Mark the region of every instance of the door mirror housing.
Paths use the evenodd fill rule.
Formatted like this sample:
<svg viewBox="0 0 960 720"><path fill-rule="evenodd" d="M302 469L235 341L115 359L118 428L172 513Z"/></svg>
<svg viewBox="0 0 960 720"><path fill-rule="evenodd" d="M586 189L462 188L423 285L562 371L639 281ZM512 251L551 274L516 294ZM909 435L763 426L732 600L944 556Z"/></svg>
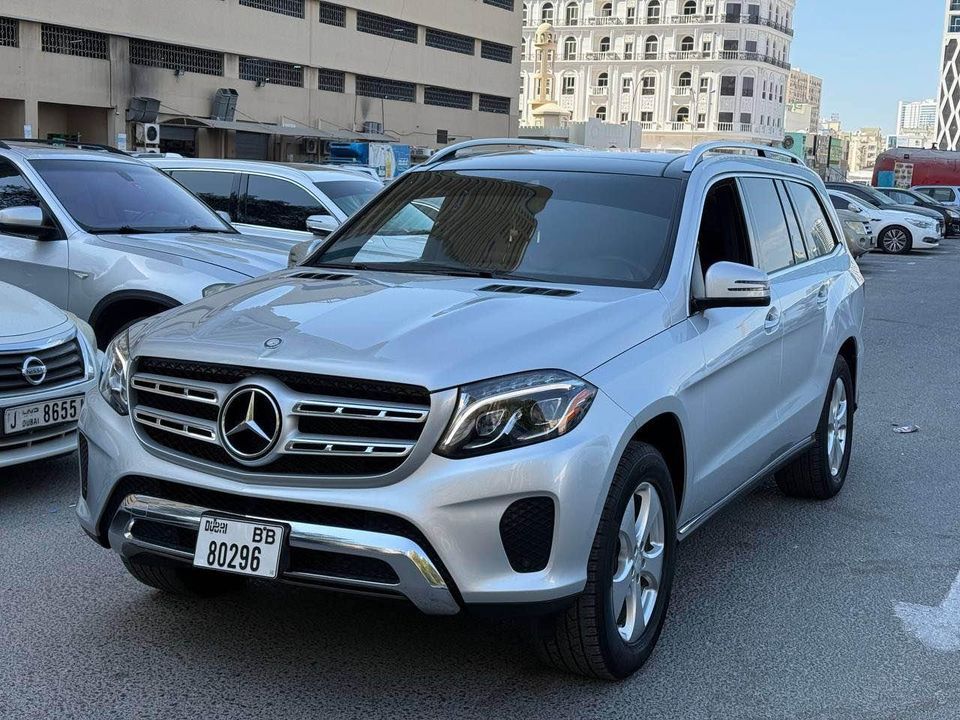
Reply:
<svg viewBox="0 0 960 720"><path fill-rule="evenodd" d="M298 265L311 255L323 244L324 238L317 238L305 241L297 244L292 247L288 255L288 269Z"/></svg>
<svg viewBox="0 0 960 720"><path fill-rule="evenodd" d="M705 298L694 298L694 306L698 311L723 307L765 307L771 304L770 282L767 273L755 267L726 261L721 261L710 266L705 275Z"/></svg>
<svg viewBox="0 0 960 720"><path fill-rule="evenodd" d="M861 213L862 211L860 207L852 203L849 203L847 207L848 210L855 213Z"/></svg>
<svg viewBox="0 0 960 720"><path fill-rule="evenodd" d="M217 210L216 213L219 217L231 225L233 221L230 215L227 211Z"/></svg>
<svg viewBox="0 0 960 720"><path fill-rule="evenodd" d="M16 206L0 210L0 227L7 228L10 232L30 235L39 237L48 233L50 229L46 224L44 211L39 206Z"/></svg>
<svg viewBox="0 0 960 720"><path fill-rule="evenodd" d="M323 237L328 235L340 227L340 223L331 215L313 215L307 218L306 223L307 229L316 235Z"/></svg>

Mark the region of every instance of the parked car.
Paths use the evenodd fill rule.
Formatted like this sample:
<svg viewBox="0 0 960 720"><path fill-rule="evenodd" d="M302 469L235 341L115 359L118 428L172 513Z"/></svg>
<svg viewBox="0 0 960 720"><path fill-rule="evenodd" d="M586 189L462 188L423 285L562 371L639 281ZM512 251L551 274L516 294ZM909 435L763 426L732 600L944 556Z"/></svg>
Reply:
<svg viewBox="0 0 960 720"><path fill-rule="evenodd" d="M249 576L407 598L426 613L451 614L467 609L536 613L536 646L545 659L574 672L619 679L638 669L653 650L664 621L677 560L677 541L771 472L786 494L823 500L842 490L851 456L864 305L863 278L842 241L842 229L819 178L782 150L722 143L701 145L685 156L572 151L564 144L513 139L452 145L397 180L301 265L229 289L128 329L107 348L101 392L91 394L80 423L89 444L77 514L86 533L119 554L133 577L164 591L206 594L228 590ZM425 200L438 211L426 231L410 209Z"/></svg>
<svg viewBox="0 0 960 720"><path fill-rule="evenodd" d="M912 207L920 207L940 213L945 223L945 236L953 236L960 235L960 211L946 206L928 196L916 191L899 188L877 187L876 191L882 193L895 203L901 206Z"/></svg>
<svg viewBox="0 0 960 720"><path fill-rule="evenodd" d="M877 246L887 253L896 254L905 254L914 249L931 249L939 246L940 236L933 220L908 212L877 207L863 201L859 198L841 191L828 190L832 204L839 210L848 210L869 221L872 227Z"/></svg>
<svg viewBox="0 0 960 720"><path fill-rule="evenodd" d="M139 320L255 276L285 267L293 242L284 239L242 235L188 191L155 168L118 151L89 151L38 142L0 142L0 280L18 285L91 323L102 347L121 330Z"/></svg>
<svg viewBox="0 0 960 720"><path fill-rule="evenodd" d="M73 452L77 446L77 424L86 392L96 386L97 363L95 338L88 324L21 289L0 281L0 421L0 468Z"/></svg>
<svg viewBox="0 0 960 720"><path fill-rule="evenodd" d="M858 258L870 251L876 246L871 224L861 214L835 205L838 217L841 223L847 248L850 253L854 258Z"/></svg>
<svg viewBox="0 0 960 720"><path fill-rule="evenodd" d="M926 196L939 203L948 207L955 208L960 208L960 186L952 185L932 185L926 186L920 185L912 187L911 189Z"/></svg>
<svg viewBox="0 0 960 720"><path fill-rule="evenodd" d="M297 243L310 242L316 237L325 237L383 189L383 184L363 170L335 166L235 160L184 159L150 159L151 164L165 171L200 197L216 210L227 214L235 227L243 233L279 238Z"/></svg>
<svg viewBox="0 0 960 720"><path fill-rule="evenodd" d="M912 205L902 205L895 202L875 188L867 185L861 185L853 183L831 183L825 184L828 189L844 192L856 198L862 202L868 203L878 208L888 210L897 210L911 213L915 215L921 215L935 221L938 225L936 236L942 237L946 229L945 223L941 211L919 207Z"/></svg>

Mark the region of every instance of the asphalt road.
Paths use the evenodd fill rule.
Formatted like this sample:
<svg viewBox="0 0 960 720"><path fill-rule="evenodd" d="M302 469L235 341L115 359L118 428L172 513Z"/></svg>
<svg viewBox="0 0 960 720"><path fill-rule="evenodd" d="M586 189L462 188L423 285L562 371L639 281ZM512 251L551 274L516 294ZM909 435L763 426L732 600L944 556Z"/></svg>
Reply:
<svg viewBox="0 0 960 720"><path fill-rule="evenodd" d="M902 602L938 607L960 571L960 487L957 454L960 443L960 241L947 241L942 249L900 257L869 255L860 263L868 280L867 348L852 462L846 490L836 499L820 504L786 499L769 483L728 509L682 545L672 605L658 648L642 672L621 685L592 682L543 670L522 652L514 622L427 618L398 603L358 599L285 586L253 585L243 594L205 602L191 602L154 593L127 576L118 559L87 540L76 524L71 505L77 491L74 457L0 472L0 718L113 718L537 717L550 718L835 718L906 719L960 718L960 653L931 649L906 629L894 609ZM917 434L895 434L893 424L919 424Z"/></svg>

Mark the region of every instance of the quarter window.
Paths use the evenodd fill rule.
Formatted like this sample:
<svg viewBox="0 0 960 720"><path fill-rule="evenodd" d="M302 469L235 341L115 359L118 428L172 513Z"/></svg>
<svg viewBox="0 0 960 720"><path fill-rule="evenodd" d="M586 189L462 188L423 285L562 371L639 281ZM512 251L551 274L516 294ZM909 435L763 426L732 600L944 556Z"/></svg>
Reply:
<svg viewBox="0 0 960 720"><path fill-rule="evenodd" d="M765 178L743 178L741 181L745 203L750 217L753 233L753 240L759 268L767 272L774 272L794 264L794 254L783 209L773 180Z"/></svg>
<svg viewBox="0 0 960 720"><path fill-rule="evenodd" d="M40 206L40 199L26 180L12 164L5 162L0 162L0 209L23 206Z"/></svg>
<svg viewBox="0 0 960 720"><path fill-rule="evenodd" d="M250 175L248 182L243 222L254 225L291 230L306 231L306 219L312 215L329 215L328 211L322 207L314 197L301 188L286 180L256 175Z"/></svg>
<svg viewBox="0 0 960 720"><path fill-rule="evenodd" d="M228 172L177 170L171 172L172 176L196 195L214 210L232 213L232 199L235 174Z"/></svg>
<svg viewBox="0 0 960 720"><path fill-rule="evenodd" d="M787 182L787 186L797 214L808 255L812 258L832 252L836 244L832 229L814 192L810 187L793 182Z"/></svg>

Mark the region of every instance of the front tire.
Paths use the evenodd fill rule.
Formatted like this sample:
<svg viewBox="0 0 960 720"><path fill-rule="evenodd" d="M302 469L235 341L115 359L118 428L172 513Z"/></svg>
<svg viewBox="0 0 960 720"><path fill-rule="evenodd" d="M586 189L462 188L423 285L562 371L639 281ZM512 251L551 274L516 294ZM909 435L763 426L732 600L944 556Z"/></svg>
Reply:
<svg viewBox="0 0 960 720"><path fill-rule="evenodd" d="M831 498L841 491L845 480L852 450L853 427L854 387L849 367L843 357L837 357L813 444L791 463L776 473L775 478L778 485L785 494L796 497L822 500Z"/></svg>
<svg viewBox="0 0 960 720"><path fill-rule="evenodd" d="M187 567L175 567L149 563L134 559L122 558L123 564L131 575L143 584L170 594L193 597L213 597L238 590L244 585L246 579L239 576Z"/></svg>
<svg viewBox="0 0 960 720"><path fill-rule="evenodd" d="M901 226L891 226L883 230L878 240L878 243L884 252L890 254L904 254L909 253L912 249L912 237L909 231L905 228Z"/></svg>
<svg viewBox="0 0 960 720"><path fill-rule="evenodd" d="M539 656L548 663L560 669L579 674L609 680L626 678L640 668L652 652L661 632L669 601L676 560L676 506L670 474L662 455L648 443L632 442L627 447L615 474L601 517L588 561L586 586L583 592L571 606L562 612L538 619L534 628L534 644Z"/></svg>

